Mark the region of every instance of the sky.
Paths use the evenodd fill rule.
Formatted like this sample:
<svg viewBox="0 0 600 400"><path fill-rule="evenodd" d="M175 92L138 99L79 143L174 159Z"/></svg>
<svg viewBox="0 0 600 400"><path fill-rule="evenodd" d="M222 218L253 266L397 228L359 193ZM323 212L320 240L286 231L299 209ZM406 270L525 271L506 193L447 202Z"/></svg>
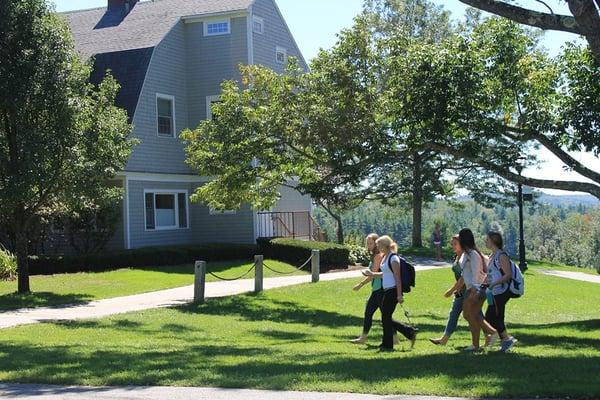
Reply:
<svg viewBox="0 0 600 400"><path fill-rule="evenodd" d="M305 58L309 60L316 56L320 48L326 49L335 45L339 31L352 25L353 19L362 9L363 0L276 0ZM561 179L584 180L578 174L563 171L561 162L548 151L542 150L537 155L544 161L540 168L525 171L524 175L545 179ZM59 12L72 10L106 6L108 0L50 0ZM568 41L577 40L576 36L567 33L553 32L546 32L542 44L554 55L558 53L562 45ZM467 7L458 0L431 0L451 11L454 18L459 19L463 16ZM600 159L589 154L572 154L579 160L585 163L589 167L600 172ZM556 13L570 14L564 2L556 0L547 0L546 3L550 5ZM543 6L533 0L523 0L522 4L544 11ZM565 194L558 191L548 191L554 194Z"/></svg>

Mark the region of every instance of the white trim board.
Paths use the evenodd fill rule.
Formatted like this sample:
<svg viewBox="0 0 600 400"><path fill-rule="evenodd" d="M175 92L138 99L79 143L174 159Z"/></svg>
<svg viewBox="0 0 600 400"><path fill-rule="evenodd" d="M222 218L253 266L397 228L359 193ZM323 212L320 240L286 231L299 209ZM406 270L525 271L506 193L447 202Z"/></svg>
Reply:
<svg viewBox="0 0 600 400"><path fill-rule="evenodd" d="M120 176L125 177L125 179L133 181L152 181L157 182L180 183L204 183L211 180L207 177L203 177L195 175L177 174L146 173L144 172L126 172L121 172L117 175Z"/></svg>

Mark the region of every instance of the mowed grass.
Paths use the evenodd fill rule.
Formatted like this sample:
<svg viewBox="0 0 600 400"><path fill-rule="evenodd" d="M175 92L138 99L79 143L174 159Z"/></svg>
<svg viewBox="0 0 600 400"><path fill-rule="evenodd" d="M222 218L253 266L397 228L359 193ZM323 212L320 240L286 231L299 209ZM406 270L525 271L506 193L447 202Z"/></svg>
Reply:
<svg viewBox="0 0 600 400"><path fill-rule="evenodd" d="M544 269L561 271L574 272L578 272L593 275L598 275L598 271L593 268L587 268L571 266L567 266L559 264L549 263L551 262L532 261L528 261L528 267L535 269Z"/></svg>
<svg viewBox="0 0 600 400"><path fill-rule="evenodd" d="M347 342L361 331L362 312L367 291L355 293L350 290L355 281L322 282L275 290L260 294L208 300L207 304L135 313L99 320L26 326L0 331L0 381L90 385L152 385L205 386L393 394L418 394L481 397L562 397L598 399L600 391L600 286L527 272L527 297L510 301L508 308L509 331L521 341L513 354L500 354L496 352L474 355L460 351L470 343L464 321L448 347L435 347L427 339L442 333L451 301L441 295L452 281L449 270L418 272L416 290L408 296L406 307L421 330L415 351L408 351L406 341L393 353L379 354L375 348L381 337L381 327L376 323L368 346L354 346ZM401 309L395 315L403 320Z"/></svg>
<svg viewBox="0 0 600 400"><path fill-rule="evenodd" d="M31 307L53 306L84 303L89 301L130 295L184 286L193 284L194 278L194 265L188 265L146 268L140 269L122 269L114 271L95 273L64 274L48 276L31 276L31 285L32 293L27 295L20 295L16 293L16 282L0 282L0 311ZM213 272L224 278L236 278L247 272L255 263L246 261L208 263L208 271ZM294 272L295 268L289 264L267 259L264 264L278 271L292 274L307 274L306 270ZM274 277L279 275L265 268L264 277ZM217 281L215 277L207 274L207 281ZM245 279L254 279L254 271L247 275Z"/></svg>

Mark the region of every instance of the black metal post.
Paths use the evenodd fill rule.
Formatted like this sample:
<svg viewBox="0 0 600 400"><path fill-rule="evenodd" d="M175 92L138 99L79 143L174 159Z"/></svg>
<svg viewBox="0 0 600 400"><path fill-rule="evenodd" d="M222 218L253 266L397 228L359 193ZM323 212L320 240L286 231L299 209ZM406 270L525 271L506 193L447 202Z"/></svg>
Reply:
<svg viewBox="0 0 600 400"><path fill-rule="evenodd" d="M524 223L523 200L523 191L522 184L518 184L518 197L519 219L519 256L520 260L519 267L522 272L524 272L528 269L525 252L526 252L525 246L524 235Z"/></svg>

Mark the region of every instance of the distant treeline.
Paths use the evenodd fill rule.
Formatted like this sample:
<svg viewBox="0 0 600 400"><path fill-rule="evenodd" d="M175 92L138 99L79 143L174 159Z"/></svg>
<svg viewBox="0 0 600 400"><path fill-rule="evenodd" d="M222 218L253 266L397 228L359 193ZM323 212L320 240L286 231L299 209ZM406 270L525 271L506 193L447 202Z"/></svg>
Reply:
<svg viewBox="0 0 600 400"><path fill-rule="evenodd" d="M525 233L527 258L583 267L591 267L600 268L600 206L595 206L582 204L573 205L528 204L525 209ZM453 202L440 200L429 205L423 215L423 233L425 239L429 239L436 221L441 223L445 243L462 228L467 227L473 229L482 247L485 234L491 230L503 232L507 251L514 256L518 256L518 212L516 208L508 208L501 206L486 208L472 201ZM377 202L368 202L344 214L343 219L347 244L362 244L366 234L373 232L391 235L403 247L409 247L411 242L412 212L408 208L384 206ZM334 237L334 226L323 210L318 209L316 213L317 219L322 225L330 237Z"/></svg>

